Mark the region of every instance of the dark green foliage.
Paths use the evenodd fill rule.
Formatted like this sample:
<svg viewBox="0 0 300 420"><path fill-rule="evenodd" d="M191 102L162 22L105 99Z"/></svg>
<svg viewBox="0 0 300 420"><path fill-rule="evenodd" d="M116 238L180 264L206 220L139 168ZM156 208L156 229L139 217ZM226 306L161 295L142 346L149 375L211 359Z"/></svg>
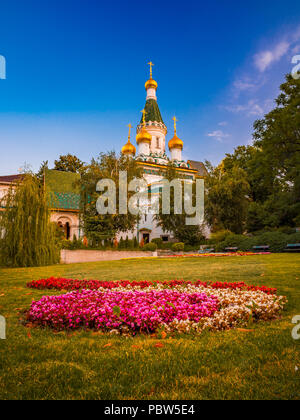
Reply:
<svg viewBox="0 0 300 420"><path fill-rule="evenodd" d="M289 74L284 84L280 86L281 92L276 101L276 107L262 119L255 122L254 127L254 146L239 146L232 155L227 155L223 162L225 172L231 171L236 166L245 171L250 186L249 197L251 202L248 211L246 225L246 231L253 232L269 228L278 228L282 226L300 226L300 117L299 109L300 105L300 80L296 80Z"/></svg>
<svg viewBox="0 0 300 420"><path fill-rule="evenodd" d="M84 166L85 164L80 159L73 155L69 154L67 155L61 155L57 161L56 159L54 163L55 165L54 169L60 171L67 172L80 173L84 170Z"/></svg>
<svg viewBox="0 0 300 420"><path fill-rule="evenodd" d="M2 239L0 242L0 265L11 267L23 267L44 266L59 263L60 259L60 248L56 226L50 222L50 214L48 204L48 197L37 177L27 173L15 189L10 189L4 200L5 210L0 213L0 232L2 231Z"/></svg>
<svg viewBox="0 0 300 420"><path fill-rule="evenodd" d="M39 180L40 182L44 182L44 178L45 170L49 169L48 166L49 164L48 159L47 161L43 161L40 167L38 172L37 172L36 176Z"/></svg>
<svg viewBox="0 0 300 420"><path fill-rule="evenodd" d="M254 246L262 246L266 245L270 246L270 252L284 252L287 244L300 243L300 233L296 233L289 235L283 232L277 231L271 232L262 232L258 234L251 236L230 234L226 236L226 238L219 242L215 240L211 239L210 242L215 248L216 252L222 252L228 247L238 247L238 251L252 251Z"/></svg>
<svg viewBox="0 0 300 420"><path fill-rule="evenodd" d="M183 209L182 214L175 214L174 195L174 188L170 188L170 214L162 214L162 195L160 198L160 207L159 205L160 212L155 218L158 226L162 228L164 232L172 232L174 237L179 241L193 246L200 243L203 239L202 226L196 225L186 225L186 218L191 216L186 214L184 208L184 196L182 196L182 202L183 200L182 209ZM167 180L171 181L179 178L178 172L177 172L175 167L170 163L164 176ZM196 188L194 182L193 189L193 195L192 199L194 205L195 203L195 192Z"/></svg>
<svg viewBox="0 0 300 420"><path fill-rule="evenodd" d="M250 187L247 178L247 173L241 168L236 165L227 170L222 164L215 168L211 164L207 163L209 173L205 182L206 188L205 213L207 222L211 227L213 232L220 230L229 230L237 234L245 232L249 203L249 196Z"/></svg>
<svg viewBox="0 0 300 420"><path fill-rule="evenodd" d="M62 244L62 248L65 249L72 250L87 249L87 248L83 243L81 239L77 239L76 235L75 234L72 241L68 240L64 240Z"/></svg>
<svg viewBox="0 0 300 420"><path fill-rule="evenodd" d="M175 252L183 252L185 248L185 244L181 242L179 243L174 243L172 246L172 250Z"/></svg>
<svg viewBox="0 0 300 420"><path fill-rule="evenodd" d="M229 236L233 235L233 233L231 231L227 230L222 230L211 234L209 240L207 241L211 244L216 244L225 241L225 239Z"/></svg>
<svg viewBox="0 0 300 420"><path fill-rule="evenodd" d="M144 244L143 251L148 251L155 252L157 249L157 245L155 243L151 242L152 243L149 243L145 245Z"/></svg>
<svg viewBox="0 0 300 420"><path fill-rule="evenodd" d="M129 240L128 236L126 236L125 243L125 248L128 249L129 249Z"/></svg>
<svg viewBox="0 0 300 420"><path fill-rule="evenodd" d="M289 236L288 241L289 239L289 244L293 244L300 243L300 232L295 233L290 235Z"/></svg>
<svg viewBox="0 0 300 420"><path fill-rule="evenodd" d="M163 244L163 242L161 238L153 238L151 242L156 244L158 249L162 249L161 248Z"/></svg>
<svg viewBox="0 0 300 420"><path fill-rule="evenodd" d="M109 240L111 246L111 241L115 238L118 233L132 230L136 224L139 217L128 212L128 215L119 214L118 207L119 209L119 175L120 171L127 171L128 179L128 183L135 178L140 178L142 175L142 170L133 159L129 159L125 156L118 157L113 151L106 154L102 153L97 160L93 159L90 165L86 167L84 172L81 177L81 205L83 225L85 233L93 247L98 245L102 240ZM96 184L103 179L109 179L114 181L117 188L117 213L113 215L109 214L105 215L99 215L95 206L100 194L96 192ZM134 193L128 191L128 200Z"/></svg>

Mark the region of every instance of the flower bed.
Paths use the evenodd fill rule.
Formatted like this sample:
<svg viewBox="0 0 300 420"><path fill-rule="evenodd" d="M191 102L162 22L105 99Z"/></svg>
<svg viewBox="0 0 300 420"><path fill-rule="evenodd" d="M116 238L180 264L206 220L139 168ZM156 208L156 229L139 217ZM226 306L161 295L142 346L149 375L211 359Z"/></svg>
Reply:
<svg viewBox="0 0 300 420"><path fill-rule="evenodd" d="M40 301L32 303L30 310L27 315L27 321L59 330L84 328L108 331L112 329L121 330L125 328L135 332L155 332L162 324L167 325L175 321L188 321L198 323L201 318L211 317L219 307L217 298L213 296L208 296L204 293L188 293L167 289L160 290L156 289L151 289L147 291L135 290L122 292L112 291L97 291L85 290L81 292L76 291L62 296L43 297Z"/></svg>
<svg viewBox="0 0 300 420"><path fill-rule="evenodd" d="M216 257L221 257L246 256L265 255L269 255L272 253L268 252L259 252L255 253L251 252L236 252L232 253L228 252L229 253L208 253L198 254L200 253L194 254L189 254L173 255L173 254L161 256L160 258L191 258Z"/></svg>
<svg viewBox="0 0 300 420"><path fill-rule="evenodd" d="M115 281L83 280L59 278L51 278L28 282L27 287L42 290L63 290L70 291L83 289L96 290L100 288L107 289L115 289L120 287L129 289L137 287L143 289L150 287L154 287L161 285L167 288L173 288L177 286L185 286L190 285L206 287L210 287L214 289L231 289L235 290L237 289L242 290L261 291L267 294L276 294L278 289L261 286L248 285L243 282L227 283L229 282L214 282L214 283L198 281L194 282L181 280L165 281L155 281L157 282L149 281Z"/></svg>
<svg viewBox="0 0 300 420"><path fill-rule="evenodd" d="M139 332L152 333L162 328L167 332L193 332L200 333L205 330L224 330L232 328L248 326L250 322L269 321L279 317L286 303L286 297L276 296L276 290L264 287L248 286L243 283L213 283L174 281L151 284L148 282L124 282L114 283L113 289L110 282L103 282L104 287L100 287L96 290L77 290L70 293L58 296L46 296L37 302L33 302L30 309L26 314L26 321L34 325L45 327L50 327L56 330L72 330L81 328L105 331L113 331L117 333L135 333Z"/></svg>

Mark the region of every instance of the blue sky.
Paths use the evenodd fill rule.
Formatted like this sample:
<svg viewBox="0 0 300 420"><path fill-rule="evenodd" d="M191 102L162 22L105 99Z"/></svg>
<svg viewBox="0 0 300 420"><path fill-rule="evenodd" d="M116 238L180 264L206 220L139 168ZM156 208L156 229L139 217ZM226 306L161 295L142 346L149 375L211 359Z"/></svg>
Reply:
<svg viewBox="0 0 300 420"><path fill-rule="evenodd" d="M127 139L127 123L137 124L145 101L144 84L148 77L148 60L155 62L154 77L158 83L158 101L165 122L169 129L168 140L172 134L172 117L175 113L178 120L178 133L185 143L184 157L196 160L210 160L216 164L239 144L250 144L253 122L271 109L285 75L292 70L292 56L300 54L300 2L288 0L238 1L229 0L193 1L159 1L145 2L137 1L67 0L21 1L11 0L1 4L0 53L6 60L7 80L0 80L0 175L16 173L27 162L36 171L43 160L49 160L50 164L61 154L72 153L87 162L101 151L119 150Z"/></svg>

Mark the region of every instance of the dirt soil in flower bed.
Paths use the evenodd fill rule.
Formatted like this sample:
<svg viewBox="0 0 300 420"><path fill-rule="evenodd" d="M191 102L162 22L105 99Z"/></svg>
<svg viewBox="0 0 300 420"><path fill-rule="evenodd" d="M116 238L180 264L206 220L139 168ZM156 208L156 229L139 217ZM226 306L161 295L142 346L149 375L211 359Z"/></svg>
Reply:
<svg viewBox="0 0 300 420"><path fill-rule="evenodd" d="M300 255L273 254L267 257L258 255L250 258L202 258L129 260L24 269L0 269L0 314L6 318L7 330L7 340L0 340L0 399L162 399L284 399L299 400L300 362L299 341L292 338L292 317L299 315L300 289ZM277 289L277 296L287 296L288 302L280 317L274 320L250 321L248 327L238 327L225 331L195 333L157 332L153 334L138 334L133 338L101 332L78 330L56 332L52 329L29 326L25 328L20 321L21 313L44 296L62 296L66 291L31 289L26 287L27 283L37 279L47 279L51 277L69 279L100 279L107 282L115 280L138 281L170 281L177 278L188 281L244 283ZM227 289L213 289L212 293L227 293ZM274 296L263 293L267 297Z"/></svg>

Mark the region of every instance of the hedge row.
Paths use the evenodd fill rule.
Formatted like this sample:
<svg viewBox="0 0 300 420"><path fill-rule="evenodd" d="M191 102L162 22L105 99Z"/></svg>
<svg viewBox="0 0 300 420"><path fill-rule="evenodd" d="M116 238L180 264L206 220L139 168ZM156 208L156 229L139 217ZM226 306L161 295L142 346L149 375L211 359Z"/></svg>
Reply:
<svg viewBox="0 0 300 420"><path fill-rule="evenodd" d="M266 245L270 246L270 251L275 253L283 252L288 244L293 244L300 243L300 232L289 235L281 232L267 232L251 237L243 235L236 235L231 233L225 236L225 237L222 241L218 242L214 240L214 236L210 241L210 244L214 247L217 252L225 251L225 248L232 247L238 247L238 250L243 251L251 251L254 246L261 246Z"/></svg>

